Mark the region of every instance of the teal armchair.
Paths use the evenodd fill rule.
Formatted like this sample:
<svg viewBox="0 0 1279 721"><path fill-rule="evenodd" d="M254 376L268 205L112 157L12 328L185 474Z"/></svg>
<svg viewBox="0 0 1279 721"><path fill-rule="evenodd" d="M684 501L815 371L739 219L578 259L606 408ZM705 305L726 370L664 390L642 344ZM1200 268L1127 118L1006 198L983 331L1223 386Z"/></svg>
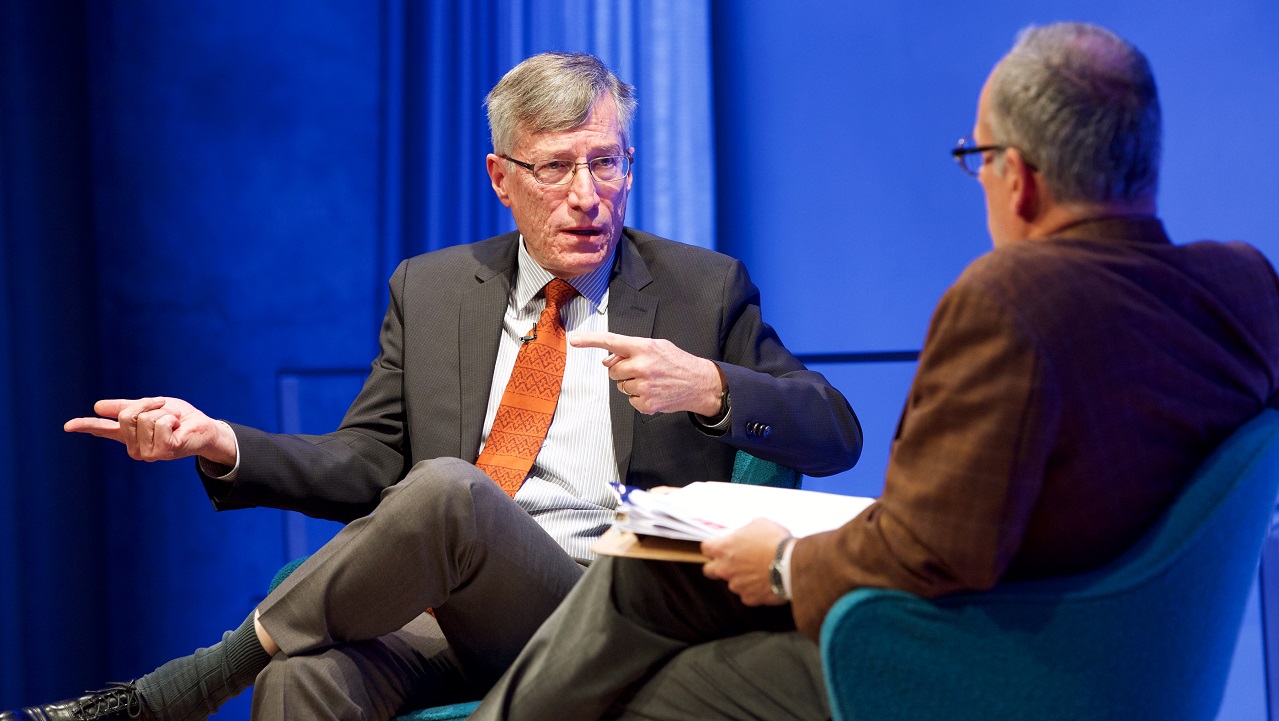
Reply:
<svg viewBox="0 0 1279 721"><path fill-rule="evenodd" d="M1181 495L1151 530L1120 558L1095 571L1071 577L1000 584L991 591L928 600L898 591L859 588L843 597L829 612L820 634L824 668L834 719L894 720L1105 719L1176 721L1213 719L1220 704L1241 619L1279 488L1279 412L1269 409L1231 435L1196 472Z"/></svg>
<svg viewBox="0 0 1279 721"><path fill-rule="evenodd" d="M791 488L799 488L802 481L802 475L793 470L751 455L743 451L737 451L731 482ZM466 718L478 706L479 701L474 701L413 711L396 718L394 721L457 721ZM293 561L279 570L270 585L272 591L306 559L302 558Z"/></svg>

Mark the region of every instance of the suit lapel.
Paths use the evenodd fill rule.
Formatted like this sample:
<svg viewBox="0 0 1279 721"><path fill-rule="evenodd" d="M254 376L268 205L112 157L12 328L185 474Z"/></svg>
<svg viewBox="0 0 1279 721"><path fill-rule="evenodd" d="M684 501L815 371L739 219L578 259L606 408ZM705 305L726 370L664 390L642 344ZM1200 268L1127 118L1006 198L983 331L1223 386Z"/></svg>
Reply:
<svg viewBox="0 0 1279 721"><path fill-rule="evenodd" d="M611 332L628 336L651 337L658 305L658 297L642 290L653 281L646 264L628 236L624 234L617 248L618 264L609 285L608 325ZM633 447L634 426L637 413L621 393L610 393L610 411L616 459L620 478L625 482Z"/></svg>
<svg viewBox="0 0 1279 721"><path fill-rule="evenodd" d="M477 457L502 331L502 326L516 265L518 233L510 233L508 243L498 245L492 257L478 257L480 264L475 273L476 285L464 293L460 301L458 336L460 371L460 428L458 457L473 463Z"/></svg>

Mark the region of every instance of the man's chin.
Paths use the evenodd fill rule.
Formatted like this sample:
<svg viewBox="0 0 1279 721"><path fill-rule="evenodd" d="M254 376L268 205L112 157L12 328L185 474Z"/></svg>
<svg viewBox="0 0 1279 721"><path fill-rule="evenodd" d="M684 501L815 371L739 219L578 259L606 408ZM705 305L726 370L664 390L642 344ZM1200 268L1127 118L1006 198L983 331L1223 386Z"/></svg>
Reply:
<svg viewBox="0 0 1279 721"><path fill-rule="evenodd" d="M608 248L604 247L588 252L575 252L561 255L556 261L554 269L546 268L559 277L564 278L576 277L593 272L603 265L609 258Z"/></svg>

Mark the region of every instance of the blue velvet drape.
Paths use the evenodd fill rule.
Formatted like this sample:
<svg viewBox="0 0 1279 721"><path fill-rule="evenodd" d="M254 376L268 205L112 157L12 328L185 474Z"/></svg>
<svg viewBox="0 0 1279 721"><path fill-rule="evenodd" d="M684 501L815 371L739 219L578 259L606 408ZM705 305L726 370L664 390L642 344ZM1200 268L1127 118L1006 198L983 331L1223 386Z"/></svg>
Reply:
<svg viewBox="0 0 1279 721"><path fill-rule="evenodd" d="M60 431L65 415L93 393L98 353L95 322L83 310L94 303L94 287L87 81L83 8L74 2L0 5L0 276L5 280L0 291L0 700L11 703L30 691L56 688L48 679L88 677L106 672L100 648L106 623L98 592L110 582L96 573L103 560L103 489L96 474L99 457L95 450L78 448ZM95 652L84 654L64 650L83 641Z"/></svg>
<svg viewBox="0 0 1279 721"><path fill-rule="evenodd" d="M0 4L0 418L0 708L66 696L111 679L131 677L220 636L260 600L271 571L292 552L323 539L275 510L212 514L188 463L137 464L109 442L62 433L65 419L87 413L96 398L166 394L187 398L212 414L276 431L331 428L372 357L390 271L405 256L509 230L509 213L493 200L482 158L489 150L482 98L505 70L531 53L550 50L595 52L639 89L638 165L628 222L702 246L714 245L708 0L380 0L280 0L267 4L218 0L101 2L17 0Z"/></svg>

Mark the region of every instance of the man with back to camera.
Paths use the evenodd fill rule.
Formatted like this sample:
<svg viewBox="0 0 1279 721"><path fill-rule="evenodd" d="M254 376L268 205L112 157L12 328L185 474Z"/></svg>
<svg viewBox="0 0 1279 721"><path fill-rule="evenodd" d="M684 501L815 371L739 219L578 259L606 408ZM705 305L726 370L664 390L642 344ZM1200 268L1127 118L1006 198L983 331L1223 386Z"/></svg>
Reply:
<svg viewBox="0 0 1279 721"><path fill-rule="evenodd" d="M120 440L133 458L151 461L197 456L200 475L217 509L268 505L350 523L275 590L221 643L168 663L140 679L59 703L0 714L0 719L204 719L229 697L254 684L253 716L261 719L388 718L402 710L481 697L582 574L592 542L611 523L615 501L610 480L646 487L729 477L738 448L815 476L846 470L860 454L861 430L844 396L790 354L760 315L759 296L740 261L623 227L634 150L628 143L634 91L590 55L548 53L525 60L500 81L486 100L494 147L486 163L498 199L511 210L518 232L410 258L392 275L390 303L371 373L338 430L325 436L282 436L213 420L174 398L101 401L94 408L102 418L73 419L65 428Z"/></svg>
<svg viewBox="0 0 1279 721"><path fill-rule="evenodd" d="M1244 243L1171 244L1154 212L1162 125L1155 85L1145 56L1109 31L1085 24L1063 23L1024 30L980 92L975 129L953 153L983 187L994 250L972 263L939 301L895 439L881 499L842 529L795 540L779 525L759 519L733 535L701 545L710 561L702 566L606 557L595 564L485 699L471 719L624 719L830 718L818 646L814 643L830 607L857 586L901 589L926 597L989 589L1001 580L1072 574L1097 567L1121 553L1153 523L1215 446L1266 407L1279 407L1279 280L1263 255Z"/></svg>

